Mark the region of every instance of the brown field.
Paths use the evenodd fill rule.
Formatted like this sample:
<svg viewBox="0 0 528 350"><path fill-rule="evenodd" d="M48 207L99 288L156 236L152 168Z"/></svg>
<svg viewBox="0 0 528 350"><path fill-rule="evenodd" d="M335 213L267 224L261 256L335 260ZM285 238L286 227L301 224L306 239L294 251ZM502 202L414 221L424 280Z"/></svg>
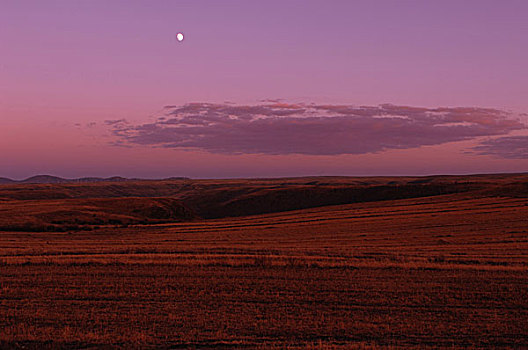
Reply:
<svg viewBox="0 0 528 350"><path fill-rule="evenodd" d="M389 348L528 348L528 174L409 178L317 178L241 180L186 180L80 184L24 185L0 185L0 348L312 348L316 349Z"/></svg>

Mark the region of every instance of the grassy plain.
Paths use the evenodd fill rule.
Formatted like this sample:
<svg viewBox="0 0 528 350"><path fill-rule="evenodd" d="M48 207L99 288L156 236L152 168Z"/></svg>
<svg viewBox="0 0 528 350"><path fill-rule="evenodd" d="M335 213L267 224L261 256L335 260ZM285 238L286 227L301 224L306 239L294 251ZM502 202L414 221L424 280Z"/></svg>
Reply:
<svg viewBox="0 0 528 350"><path fill-rule="evenodd" d="M0 348L311 348L334 349L365 348L528 348L528 197L524 191L526 175L499 176L434 179L437 195L420 196L413 184L431 183L430 178L329 178L249 181L211 180L191 182L91 185L95 199L90 197L90 185L0 186L0 219L8 225L11 216L50 221L46 214L58 207L88 219L94 210L101 215L119 216L127 222L82 222L80 227L62 232L25 232L18 230L0 231ZM349 204L328 205L328 201L344 202L343 187L368 201L350 197ZM381 200L363 188L374 186L374 192L385 188L385 195L399 198ZM294 205L299 197L298 210L273 210L273 203ZM177 208L168 218L156 221L161 208ZM127 206L112 199L110 203L99 198L130 198L136 198ZM219 215L228 209L238 208L231 217L200 219ZM250 216L240 203L261 205L248 210L262 212ZM387 188L403 185L404 196ZM53 225L72 225L68 220L57 222Z"/></svg>

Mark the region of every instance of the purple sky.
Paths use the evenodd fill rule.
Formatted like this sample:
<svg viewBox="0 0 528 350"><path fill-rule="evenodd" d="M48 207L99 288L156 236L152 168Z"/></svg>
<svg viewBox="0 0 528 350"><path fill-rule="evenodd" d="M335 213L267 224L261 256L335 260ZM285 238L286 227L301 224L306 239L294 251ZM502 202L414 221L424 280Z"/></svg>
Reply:
<svg viewBox="0 0 528 350"><path fill-rule="evenodd" d="M68 177L116 175L146 177L186 176L201 177L422 174L528 171L528 133L525 129L528 109L528 1L94 1L43 1L3 0L0 4L0 176L22 178L42 172ZM185 40L178 44L174 34L184 32Z"/></svg>

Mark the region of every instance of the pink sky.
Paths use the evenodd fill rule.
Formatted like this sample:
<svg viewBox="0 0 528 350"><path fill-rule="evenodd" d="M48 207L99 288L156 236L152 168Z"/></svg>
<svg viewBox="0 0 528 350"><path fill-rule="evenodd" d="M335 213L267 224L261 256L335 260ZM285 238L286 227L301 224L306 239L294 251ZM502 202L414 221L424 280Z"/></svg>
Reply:
<svg viewBox="0 0 528 350"><path fill-rule="evenodd" d="M43 173L68 177L89 176L167 177L172 176L211 177L420 174L496 172L528 172L528 137L523 124L506 126L502 119L527 121L528 97L528 3L524 1L117 1L5 1L0 6L0 177L22 178ZM215 112L220 121L209 120L206 128L191 133L179 120L186 116L170 112L194 102L225 111L227 106L238 106L240 110L274 104L265 99L278 99L288 104L332 106L332 111L319 109L313 123L300 114L285 116L282 108L264 115L248 113L248 123L234 122L229 113ZM433 115L438 107L472 107L471 113L447 117L460 119L458 129L442 130L425 115ZM392 118L335 113L336 105L376 107L384 104L399 106ZM126 119L126 137L117 135L115 127L104 121ZM410 114L401 106L424 107L424 116ZM174 37L179 30L185 34L185 41L179 44ZM176 118L179 124L165 124L161 118ZM483 109L498 110L483 118ZM356 135L367 135L364 141L358 140Z"/></svg>

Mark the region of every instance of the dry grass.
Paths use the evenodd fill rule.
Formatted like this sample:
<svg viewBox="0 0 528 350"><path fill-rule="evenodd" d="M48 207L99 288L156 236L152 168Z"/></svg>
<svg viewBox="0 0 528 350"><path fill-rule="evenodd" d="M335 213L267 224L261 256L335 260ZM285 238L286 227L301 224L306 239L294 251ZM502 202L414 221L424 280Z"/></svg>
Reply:
<svg viewBox="0 0 528 350"><path fill-rule="evenodd" d="M422 198L350 204L234 218L123 227L104 226L89 232L40 233L0 232L0 348L69 348L92 347L133 348L303 348L326 349L417 348L522 348L528 345L528 200L524 198L475 196L471 192Z"/></svg>
<svg viewBox="0 0 528 350"><path fill-rule="evenodd" d="M131 224L188 221L194 219L194 214L179 201L173 198L154 198L126 197L124 198L93 198L71 199L39 200L12 200L0 202L0 230L20 232L56 232L90 230L102 225L127 225Z"/></svg>

